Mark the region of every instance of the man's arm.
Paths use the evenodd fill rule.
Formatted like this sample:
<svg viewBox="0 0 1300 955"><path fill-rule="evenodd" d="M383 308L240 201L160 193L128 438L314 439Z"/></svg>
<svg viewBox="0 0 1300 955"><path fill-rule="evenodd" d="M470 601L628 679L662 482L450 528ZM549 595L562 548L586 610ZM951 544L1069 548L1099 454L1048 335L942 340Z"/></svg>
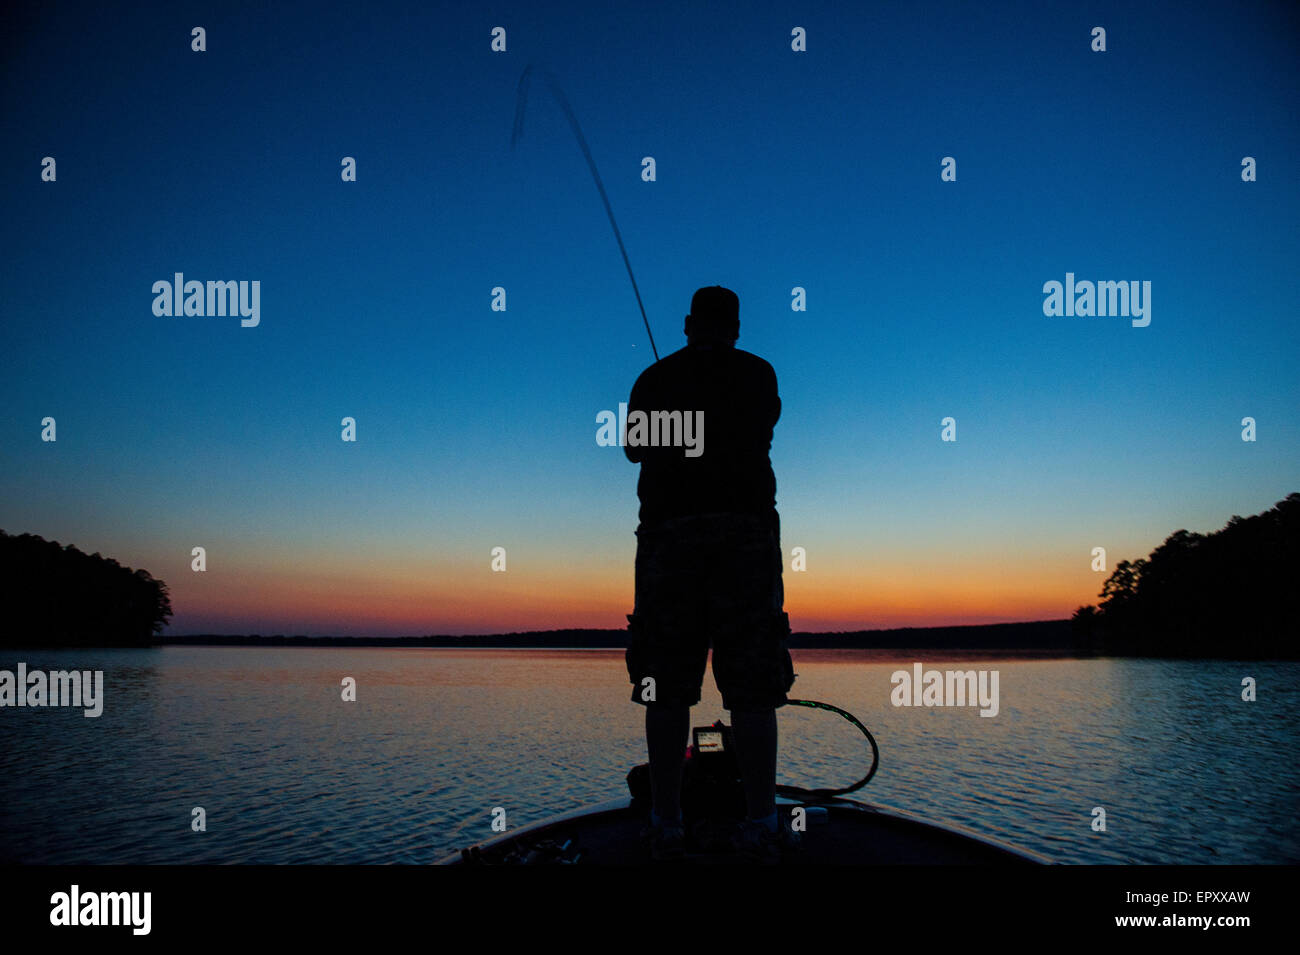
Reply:
<svg viewBox="0 0 1300 955"><path fill-rule="evenodd" d="M774 369L768 363L768 389L770 396L769 404L770 410L770 422L773 429L780 417L782 406L779 396L777 380Z"/></svg>

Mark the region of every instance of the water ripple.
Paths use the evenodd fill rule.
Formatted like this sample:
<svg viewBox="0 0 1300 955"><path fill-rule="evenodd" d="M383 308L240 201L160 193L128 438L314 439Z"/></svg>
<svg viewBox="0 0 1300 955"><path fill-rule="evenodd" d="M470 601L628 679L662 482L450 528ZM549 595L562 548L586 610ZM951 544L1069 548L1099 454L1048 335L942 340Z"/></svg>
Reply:
<svg viewBox="0 0 1300 955"><path fill-rule="evenodd" d="M510 828L625 793L626 769L645 758L641 708L629 704L620 653L165 648L157 651L46 652L25 657L30 669L103 668L107 694L103 716L89 720L74 710L4 709L0 720L0 861L53 863L424 863L467 843L492 836L493 809L504 808ZM797 660L799 695L842 705L869 725L881 745L881 769L861 797L974 829L1073 863L1294 863L1300 861L1296 720L1300 666L1287 663L1128 661L1002 661L960 665L1001 671L1001 712L989 720L973 709L892 707L889 677L899 664L844 654ZM824 712L789 707L781 712L781 781L806 786L845 785L863 774L868 754L856 729ZM697 724L723 716L716 691L707 681ZM337 691L342 674L358 678L359 702L343 704ZM1244 674L1270 690L1246 704L1238 695ZM206 832L190 828L194 807L206 810ZM1106 810L1106 832L1092 830L1094 806Z"/></svg>

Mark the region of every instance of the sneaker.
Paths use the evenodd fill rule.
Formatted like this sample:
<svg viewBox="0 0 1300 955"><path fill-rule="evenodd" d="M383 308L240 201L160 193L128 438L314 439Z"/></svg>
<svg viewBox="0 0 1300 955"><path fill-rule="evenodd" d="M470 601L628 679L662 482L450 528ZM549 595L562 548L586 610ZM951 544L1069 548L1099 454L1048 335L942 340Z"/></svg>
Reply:
<svg viewBox="0 0 1300 955"><path fill-rule="evenodd" d="M746 862L765 865L777 865L798 851L802 846L802 834L794 831L786 824L779 825L777 831L773 832L763 823L750 820L745 820L738 829L733 847L735 852Z"/></svg>
<svg viewBox="0 0 1300 955"><path fill-rule="evenodd" d="M684 827L680 824L647 825L641 832L642 841L648 845L652 860L657 862L681 860L686 856Z"/></svg>

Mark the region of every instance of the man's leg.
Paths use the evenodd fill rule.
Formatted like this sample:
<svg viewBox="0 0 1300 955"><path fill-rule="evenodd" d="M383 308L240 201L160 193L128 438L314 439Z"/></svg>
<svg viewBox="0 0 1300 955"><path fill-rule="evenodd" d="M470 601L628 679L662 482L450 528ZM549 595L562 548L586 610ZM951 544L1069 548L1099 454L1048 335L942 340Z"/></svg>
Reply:
<svg viewBox="0 0 1300 955"><path fill-rule="evenodd" d="M769 822L775 814L775 785L777 754L777 722L774 708L759 709L733 709L731 714L740 771L745 792L748 814L751 820Z"/></svg>
<svg viewBox="0 0 1300 955"><path fill-rule="evenodd" d="M639 527L635 574L636 597L633 614L629 618L629 629L635 631L627 653L629 675L634 685L633 701L648 704L645 722L651 786L652 815L661 823L681 826L681 794L684 754L690 731L690 705L698 701L709 652L709 641L699 605L698 532L689 521L668 524L657 528ZM653 689L648 699L637 691ZM654 677L650 685L642 688L647 676Z"/></svg>
<svg viewBox="0 0 1300 955"><path fill-rule="evenodd" d="M726 536L727 559L719 576L724 583L713 608L720 626L714 646L713 664L718 686L731 713L739 766L745 793L749 818L775 828L776 761L778 749L776 707L784 704L792 680L785 679L789 656L785 641L789 623L781 609L784 599L779 531L774 523L750 519L739 520Z"/></svg>
<svg viewBox="0 0 1300 955"><path fill-rule="evenodd" d="M646 735L650 769L653 812L664 823L679 824L681 819L681 791L684 754L690 731L690 706L675 704L650 706L646 708Z"/></svg>

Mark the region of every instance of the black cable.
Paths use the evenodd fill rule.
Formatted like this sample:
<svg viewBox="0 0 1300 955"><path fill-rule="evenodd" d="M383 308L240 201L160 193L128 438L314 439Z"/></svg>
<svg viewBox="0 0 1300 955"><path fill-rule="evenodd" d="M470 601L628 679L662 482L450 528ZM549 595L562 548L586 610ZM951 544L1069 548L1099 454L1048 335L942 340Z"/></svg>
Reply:
<svg viewBox="0 0 1300 955"><path fill-rule="evenodd" d="M879 751L876 741L865 725L849 712L833 705L818 701L789 699L786 704L828 710L838 714L856 726L868 740L872 751L872 762L869 770L862 779L850 786L836 789L823 788L815 789L805 789L801 787L778 785L775 791L780 795L792 798L809 799L818 799L835 798L855 791L865 786L874 775L879 764Z"/></svg>

